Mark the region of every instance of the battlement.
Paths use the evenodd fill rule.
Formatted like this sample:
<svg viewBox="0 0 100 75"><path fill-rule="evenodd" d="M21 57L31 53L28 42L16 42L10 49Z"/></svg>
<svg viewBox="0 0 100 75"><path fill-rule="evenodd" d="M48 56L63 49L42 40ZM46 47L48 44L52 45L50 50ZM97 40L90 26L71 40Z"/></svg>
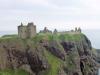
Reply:
<svg viewBox="0 0 100 75"><path fill-rule="evenodd" d="M51 32L48 28L47 30L47 27L45 27L44 30L40 30L40 33L52 33L52 30Z"/></svg>

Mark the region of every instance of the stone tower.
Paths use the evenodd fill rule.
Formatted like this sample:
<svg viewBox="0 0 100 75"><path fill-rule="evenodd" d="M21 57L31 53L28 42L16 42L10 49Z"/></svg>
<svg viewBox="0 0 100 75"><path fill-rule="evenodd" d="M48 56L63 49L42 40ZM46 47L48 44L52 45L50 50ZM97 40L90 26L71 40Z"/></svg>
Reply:
<svg viewBox="0 0 100 75"><path fill-rule="evenodd" d="M81 28L79 26L78 31L79 32L81 33Z"/></svg>
<svg viewBox="0 0 100 75"><path fill-rule="evenodd" d="M35 36L36 34L36 25L35 27L34 23L29 23L25 26L21 23L20 27L19 25L18 28L18 36L23 39L27 38L31 38Z"/></svg>
<svg viewBox="0 0 100 75"><path fill-rule="evenodd" d="M75 28L75 32L79 31L78 30L76 26Z"/></svg>
<svg viewBox="0 0 100 75"><path fill-rule="evenodd" d="M36 34L36 26L32 23L28 23L27 27L28 35L27 33L29 39L30 38L31 38L35 36Z"/></svg>
<svg viewBox="0 0 100 75"><path fill-rule="evenodd" d="M20 26L18 26L18 36L21 38L27 38L27 26L23 26L22 22Z"/></svg>
<svg viewBox="0 0 100 75"><path fill-rule="evenodd" d="M56 33L58 32L56 28L53 33L56 34L58 34Z"/></svg>

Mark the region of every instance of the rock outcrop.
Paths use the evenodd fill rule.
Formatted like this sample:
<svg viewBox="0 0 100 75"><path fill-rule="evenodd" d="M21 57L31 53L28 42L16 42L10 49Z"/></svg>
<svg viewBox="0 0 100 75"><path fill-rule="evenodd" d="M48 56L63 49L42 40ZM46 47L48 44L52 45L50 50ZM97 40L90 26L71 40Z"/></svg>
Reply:
<svg viewBox="0 0 100 75"><path fill-rule="evenodd" d="M6 38L0 39L0 70L10 69L14 69L14 70L18 69L22 69L26 71L31 75L97 75L97 71L98 67L97 66L96 61L92 52L92 48L91 43L87 37L81 33L79 34L68 35L66 34L63 35L57 34L54 35L50 33L51 34L39 34L35 37L33 39L29 39L11 38Z"/></svg>

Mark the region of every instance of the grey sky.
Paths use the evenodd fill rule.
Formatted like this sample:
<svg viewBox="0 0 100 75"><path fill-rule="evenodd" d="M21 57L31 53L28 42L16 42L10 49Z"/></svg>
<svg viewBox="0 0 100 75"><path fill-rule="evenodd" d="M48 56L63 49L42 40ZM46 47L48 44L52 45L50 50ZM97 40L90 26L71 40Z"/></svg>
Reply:
<svg viewBox="0 0 100 75"><path fill-rule="evenodd" d="M16 30L18 28L16 28L22 21L25 24L27 24L27 22L34 22L37 26L38 30L46 26L51 29L52 29L56 28L60 30L64 30L73 28L77 26L79 27L79 26L83 29L100 29L100 11L100 1L98 0L0 0L0 31Z"/></svg>

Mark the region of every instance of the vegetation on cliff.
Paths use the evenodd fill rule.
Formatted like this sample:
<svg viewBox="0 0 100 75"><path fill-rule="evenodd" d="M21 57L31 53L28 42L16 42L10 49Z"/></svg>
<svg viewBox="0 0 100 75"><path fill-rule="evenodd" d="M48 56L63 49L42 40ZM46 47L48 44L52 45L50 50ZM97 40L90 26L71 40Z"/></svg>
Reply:
<svg viewBox="0 0 100 75"><path fill-rule="evenodd" d="M1 72L0 70L0 75L13 75L11 74L20 75L29 75L29 73L33 75L35 74L38 75L38 74L41 75L96 75L96 71L95 73L96 68L94 68L94 62L91 62L92 57L91 54L91 44L90 42L85 35L81 33L77 34L63 34L59 33L59 34L42 33L38 33L34 38L26 39L21 39L17 37L13 36L8 37L10 36L2 37L0 39L0 66ZM6 70L6 68L9 68L9 70ZM17 71L17 74L14 73ZM22 69L24 70L20 70L20 68ZM1 61L2 60L4 61ZM7 73L9 74L6 74Z"/></svg>
<svg viewBox="0 0 100 75"><path fill-rule="evenodd" d="M35 41L40 42L38 41L43 40L54 41L52 40L61 41L79 41L83 38L83 34L82 33L78 34L67 34L69 33L63 34L60 33L56 34L44 33L40 33L36 35L33 39Z"/></svg>

